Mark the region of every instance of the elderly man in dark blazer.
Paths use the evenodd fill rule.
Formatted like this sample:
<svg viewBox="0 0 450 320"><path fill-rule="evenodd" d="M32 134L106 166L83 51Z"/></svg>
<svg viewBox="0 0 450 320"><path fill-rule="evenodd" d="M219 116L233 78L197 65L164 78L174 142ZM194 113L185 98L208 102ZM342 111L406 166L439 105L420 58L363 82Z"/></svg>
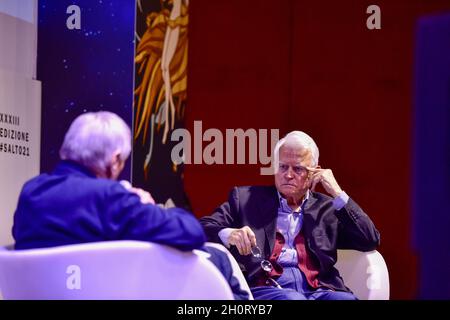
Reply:
<svg viewBox="0 0 450 320"><path fill-rule="evenodd" d="M274 150L275 186L263 186L235 187L231 192L228 200L218 208L209 216L203 217L200 221L210 241L222 243L229 248L240 265L250 286L255 299L287 299L291 300L314 299L330 300L357 299L345 285L334 265L337 259L337 248L343 248L364 251L374 250L379 244L380 238L379 233L368 216L340 187L330 169L323 169L318 165L319 151L313 139L302 131L293 131L278 142ZM330 196L312 190L320 183Z"/></svg>

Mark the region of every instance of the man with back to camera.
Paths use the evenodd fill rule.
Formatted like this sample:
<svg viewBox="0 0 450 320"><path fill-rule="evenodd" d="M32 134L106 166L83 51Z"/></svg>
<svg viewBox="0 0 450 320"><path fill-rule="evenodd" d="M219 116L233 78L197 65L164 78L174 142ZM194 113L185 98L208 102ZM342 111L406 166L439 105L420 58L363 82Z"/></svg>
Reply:
<svg viewBox="0 0 450 320"><path fill-rule="evenodd" d="M274 152L275 186L260 186L236 187L230 192L229 199L210 215L200 219L209 241L222 243L230 249L243 270L255 299L274 300L352 300L357 299L345 285L334 265L337 259L337 248L354 249L362 251L374 250L379 244L380 238L379 233L370 219L363 211L340 187L330 169L323 169L318 165L319 151L313 139L302 131L293 131L288 134L275 145ZM330 196L314 191L317 184L321 184Z"/></svg>
<svg viewBox="0 0 450 320"><path fill-rule="evenodd" d="M240 289L238 282L232 275L232 270L225 255L204 246L205 236L201 226L194 216L181 208L164 209L157 206L148 192L116 181L120 174L131 151L131 133L129 127L119 116L110 112L101 111L82 114L74 120L65 136L60 152L61 161L52 173L44 173L28 181L22 189L14 217L13 236L15 240L15 250L30 249L109 240L136 240L152 242L171 246L184 251L201 248L211 254L210 260L217 266L229 283L236 299L245 299L249 296Z"/></svg>

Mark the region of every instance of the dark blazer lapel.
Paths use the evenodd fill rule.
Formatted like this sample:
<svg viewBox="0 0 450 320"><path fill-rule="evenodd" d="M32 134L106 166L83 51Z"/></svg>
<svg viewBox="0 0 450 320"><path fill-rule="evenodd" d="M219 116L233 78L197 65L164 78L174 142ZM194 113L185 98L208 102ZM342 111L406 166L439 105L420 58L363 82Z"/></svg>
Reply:
<svg viewBox="0 0 450 320"><path fill-rule="evenodd" d="M303 223L303 232L306 239L309 239L310 236L314 225L317 218L318 211L314 208L314 204L316 203L317 199L314 195L313 192L310 191L309 197L304 206L303 211L304 218Z"/></svg>
<svg viewBox="0 0 450 320"><path fill-rule="evenodd" d="M275 239L275 235L279 203L277 190L274 186L268 190L267 195L261 198L259 205L261 214L261 218L265 220L264 227L266 241L269 245L269 252L265 252L264 251L265 255L270 255L273 250ZM265 248L262 250L266 251Z"/></svg>
<svg viewBox="0 0 450 320"><path fill-rule="evenodd" d="M313 215L315 215L316 212L313 210L311 210L312 207L317 200L312 191L309 191L309 197L304 206L303 211L304 209L304 214Z"/></svg>

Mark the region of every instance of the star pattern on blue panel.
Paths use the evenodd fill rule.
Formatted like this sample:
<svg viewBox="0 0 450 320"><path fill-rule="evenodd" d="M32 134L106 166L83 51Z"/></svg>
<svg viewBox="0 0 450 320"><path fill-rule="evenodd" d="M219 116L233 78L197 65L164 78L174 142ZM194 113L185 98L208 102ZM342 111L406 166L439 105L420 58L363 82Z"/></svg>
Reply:
<svg viewBox="0 0 450 320"><path fill-rule="evenodd" d="M42 110L43 126L52 128L42 134L43 150L47 150L43 155L42 163L48 164L48 170L55 163L62 137L73 119L81 113L100 110L109 110L117 113L131 125L134 82L134 54L135 2L118 0L114 1L102 0L39 0L38 79L43 82L42 97ZM66 11L69 5L76 5L80 7L81 17L81 30L69 30L66 26L66 19L70 16Z"/></svg>

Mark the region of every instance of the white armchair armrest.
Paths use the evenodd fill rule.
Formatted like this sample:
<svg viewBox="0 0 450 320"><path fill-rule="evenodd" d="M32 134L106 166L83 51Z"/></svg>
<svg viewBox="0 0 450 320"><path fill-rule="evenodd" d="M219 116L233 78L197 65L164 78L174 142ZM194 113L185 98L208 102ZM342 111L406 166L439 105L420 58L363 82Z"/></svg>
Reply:
<svg viewBox="0 0 450 320"><path fill-rule="evenodd" d="M338 260L335 266L344 280L346 286L350 288L357 297L362 300L388 300L390 290L388 269L384 259L378 251L363 252L354 250L338 250Z"/></svg>

